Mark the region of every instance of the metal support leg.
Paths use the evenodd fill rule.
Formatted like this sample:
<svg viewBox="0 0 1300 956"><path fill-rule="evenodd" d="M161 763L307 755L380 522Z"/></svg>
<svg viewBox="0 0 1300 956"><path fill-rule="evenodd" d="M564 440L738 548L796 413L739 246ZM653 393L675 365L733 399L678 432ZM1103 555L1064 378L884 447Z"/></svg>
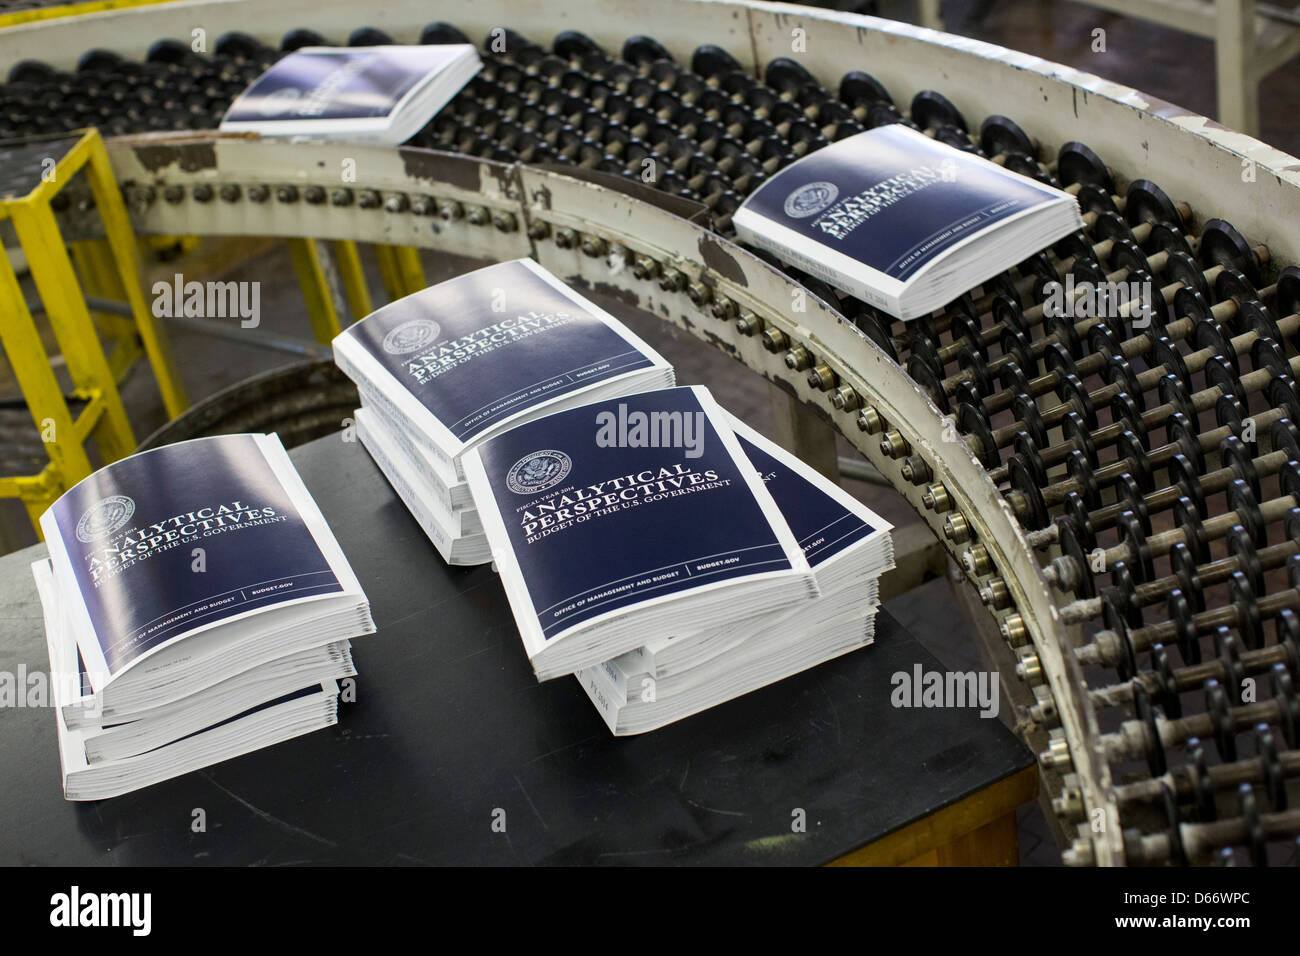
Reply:
<svg viewBox="0 0 1300 956"><path fill-rule="evenodd" d="M353 322L359 321L369 315L374 309L357 248L354 242L347 240L335 240L331 245L347 305Z"/></svg>
<svg viewBox="0 0 1300 956"><path fill-rule="evenodd" d="M294 268L298 278L316 339L322 344L328 345L341 331L338 314L328 280L320 260L318 247L314 239L289 239L288 244Z"/></svg>
<svg viewBox="0 0 1300 956"><path fill-rule="evenodd" d="M830 424L816 416L809 406L773 385L770 394L774 438L778 444L835 482L839 481L838 459L836 449L836 433Z"/></svg>
<svg viewBox="0 0 1300 956"><path fill-rule="evenodd" d="M412 247L395 247L395 259L404 292L407 295L423 290L427 285L418 250Z"/></svg>
<svg viewBox="0 0 1300 956"><path fill-rule="evenodd" d="M384 245L375 245L374 249L383 285L389 302L395 301L406 294L400 268L397 262L396 247Z"/></svg>
<svg viewBox="0 0 1300 956"><path fill-rule="evenodd" d="M940 0L918 0L917 4L919 24L927 28L941 31L945 29L940 9Z"/></svg>
<svg viewBox="0 0 1300 956"><path fill-rule="evenodd" d="M29 268L76 387L90 400L103 402L102 418L94 425L94 437L107 463L133 453L136 443L114 377L106 359L52 211L47 203L25 201L12 204L9 210L20 242L28 256Z"/></svg>
<svg viewBox="0 0 1300 956"><path fill-rule="evenodd" d="M89 156L86 170L99 213L105 228L106 238L120 288L131 307L144 349L149 359L168 415L174 418L189 408L189 401L180 378L168 339L155 319L142 291L138 250L125 207L102 141L96 137L88 142Z"/></svg>
<svg viewBox="0 0 1300 956"><path fill-rule="evenodd" d="M71 255L94 319L102 336L112 341L113 347L107 356L115 381L121 384L135 363L144 353L133 316L106 311L95 307L95 300L125 302L125 296L113 262L111 250L106 240L79 240L69 244Z"/></svg>
<svg viewBox="0 0 1300 956"><path fill-rule="evenodd" d="M1259 130L1258 81L1252 68L1256 45L1255 32L1255 0L1216 0L1216 33L1215 42L1218 121L1225 126L1255 136Z"/></svg>
<svg viewBox="0 0 1300 956"><path fill-rule="evenodd" d="M54 483L55 494L92 473L90 461L81 442L76 438L77 430L65 401L62 389L54 373L32 316L27 308L17 278L5 256L0 253L0 341L55 470L61 480ZM28 503L29 515L35 510L34 503Z"/></svg>

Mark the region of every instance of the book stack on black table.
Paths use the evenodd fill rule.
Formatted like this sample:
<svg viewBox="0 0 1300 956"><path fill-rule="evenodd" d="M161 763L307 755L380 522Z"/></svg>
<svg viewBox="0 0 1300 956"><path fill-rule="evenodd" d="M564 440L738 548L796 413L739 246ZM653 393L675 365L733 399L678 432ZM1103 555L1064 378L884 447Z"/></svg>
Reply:
<svg viewBox="0 0 1300 956"><path fill-rule="evenodd" d="M614 733L628 734L652 730L871 642L880 574L892 566L891 527L828 481L722 411L704 387L668 389L599 402L536 418L482 443L465 456L464 468L527 653L539 681L574 673Z"/></svg>
<svg viewBox="0 0 1300 956"><path fill-rule="evenodd" d="M275 436L245 434L198 439L143 452L109 465L72 487L40 519L50 557L32 565L44 614L65 796L72 801L114 796L336 723L340 680L354 675L348 638L374 632L368 601L329 528Z"/></svg>
<svg viewBox="0 0 1300 956"><path fill-rule="evenodd" d="M673 367L620 323L531 260L523 259L484 267L386 305L340 334L333 342L336 364L357 386L363 402L356 415L357 435L445 560L451 564L483 564L493 557L462 468L463 456L480 442L547 412L602 399L673 386Z"/></svg>

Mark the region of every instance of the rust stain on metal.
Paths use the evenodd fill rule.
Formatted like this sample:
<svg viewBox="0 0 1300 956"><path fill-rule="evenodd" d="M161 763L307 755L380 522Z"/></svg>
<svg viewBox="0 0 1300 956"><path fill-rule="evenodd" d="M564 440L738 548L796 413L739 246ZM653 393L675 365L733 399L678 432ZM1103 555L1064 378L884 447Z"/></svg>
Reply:
<svg viewBox="0 0 1300 956"><path fill-rule="evenodd" d="M795 387L783 378L764 372L765 377L774 385L794 398L800 398Z"/></svg>
<svg viewBox="0 0 1300 956"><path fill-rule="evenodd" d="M706 329L695 334L702 337L705 342L735 358L739 358L736 346L728 340Z"/></svg>
<svg viewBox="0 0 1300 956"><path fill-rule="evenodd" d="M414 178L431 182L448 184L460 189L478 192L481 188L480 161L448 153L409 147L400 149L405 174Z"/></svg>
<svg viewBox="0 0 1300 956"><path fill-rule="evenodd" d="M134 146L133 152L143 167L151 173L155 173L171 165L178 165L183 172L192 173L207 169L215 169L217 165L214 143L208 142L177 145Z"/></svg>
<svg viewBox="0 0 1300 956"><path fill-rule="evenodd" d="M718 239L702 233L698 246L701 260L707 268L717 273L727 280L742 286L747 286L747 280L742 267L736 257Z"/></svg>
<svg viewBox="0 0 1300 956"><path fill-rule="evenodd" d="M497 182L499 191L502 196L513 199L517 199L521 197L520 179L517 164L511 165L497 163L485 162L481 164L486 170Z"/></svg>
<svg viewBox="0 0 1300 956"><path fill-rule="evenodd" d="M609 297L629 306L641 308L641 298L634 292L623 288L611 283L597 282L592 285L591 290L596 294Z"/></svg>

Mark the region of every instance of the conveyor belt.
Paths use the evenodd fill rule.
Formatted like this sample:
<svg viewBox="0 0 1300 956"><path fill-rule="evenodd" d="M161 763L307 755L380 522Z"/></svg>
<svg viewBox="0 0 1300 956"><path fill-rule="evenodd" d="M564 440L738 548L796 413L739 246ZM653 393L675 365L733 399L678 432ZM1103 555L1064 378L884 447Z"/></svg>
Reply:
<svg viewBox="0 0 1300 956"><path fill-rule="evenodd" d="M108 136L118 175L140 231L314 236L403 243L498 258L529 253L572 281L619 294L732 354L810 404L869 456L949 546L1006 642L1024 703L1020 733L1037 748L1072 863L1213 863L1232 851L1258 864L1283 857L1300 833L1300 441L1299 269L1232 225L1228 211L1201 207L1087 146L1085 133L1048 151L1029 122L959 110L940 76L903 97L858 64L820 81L795 57L773 57L751 70L746 51L706 43L685 54L643 34L601 43L580 32L469 34L441 21L397 39L480 43L486 69L402 151L217 141L201 136L181 146L130 134L213 128L232 97L285 50L332 41L303 25L278 40L228 32L203 56L178 39L160 37L141 60L87 47L75 70L18 62L0 90L0 138L98 125ZM1077 195L1088 227L926 318L905 325L813 279L731 245L730 215L757 184L798 157L865 128L899 121ZM1056 313L1047 283L1149 282L1157 291L1151 309L1129 306L1108 318ZM654 193L704 206L707 224L687 223ZM357 26L347 42L368 45L394 39L376 28ZM359 181L342 185L332 171L343 156L356 160ZM808 314L791 313L792 290L811 292Z"/></svg>

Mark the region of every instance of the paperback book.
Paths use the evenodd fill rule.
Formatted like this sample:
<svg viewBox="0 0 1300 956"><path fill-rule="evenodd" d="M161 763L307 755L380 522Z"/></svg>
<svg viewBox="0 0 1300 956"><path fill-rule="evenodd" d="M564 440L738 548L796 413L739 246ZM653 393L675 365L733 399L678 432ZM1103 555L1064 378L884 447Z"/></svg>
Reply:
<svg viewBox="0 0 1300 956"><path fill-rule="evenodd" d="M108 465L63 494L40 518L50 557L33 565L45 615L66 794L70 799L91 799L129 790L202 765L276 742L289 725L302 732L302 713L309 709L315 726L326 726L335 704L311 695L336 695L336 679L353 675L348 639L375 631L365 593L276 436L243 434L198 439L146 451Z"/></svg>
<svg viewBox="0 0 1300 956"><path fill-rule="evenodd" d="M255 133L267 137L295 137L342 140L391 146L400 144L418 132L483 67L476 49L468 44L402 45L338 48L306 47L290 53L275 63L232 103L220 125L222 132Z"/></svg>
<svg viewBox="0 0 1300 956"><path fill-rule="evenodd" d="M356 384L364 405L358 420L361 439L447 562L459 564L485 563L491 559L461 462L467 450L501 432L549 412L609 397L672 386L673 367L618 321L528 258L485 267L384 306L334 339L335 362Z"/></svg>
<svg viewBox="0 0 1300 956"><path fill-rule="evenodd" d="M452 508L441 494L432 488L428 473L410 457L416 453L412 442L394 441L383 419L370 408L362 407L354 412L358 437L394 490L438 551L445 562L452 565L477 565L491 562L491 554L477 510L473 508Z"/></svg>
<svg viewBox="0 0 1300 956"><path fill-rule="evenodd" d="M745 455L757 469L808 560L818 584L819 595L809 602L772 614L741 614L728 624L689 634L661 636L630 652L577 673L581 684L615 735L634 734L655 729L872 643L880 575L893 566L891 526L844 490L737 419L729 419Z"/></svg>
<svg viewBox="0 0 1300 956"><path fill-rule="evenodd" d="M540 681L571 674L668 635L718 626L734 618L739 607L758 615L787 610L816 598L818 588L808 562L757 471L745 455L725 415L704 387L667 389L610 399L529 421L481 444L465 456L465 470L527 654Z"/></svg>
<svg viewBox="0 0 1300 956"><path fill-rule="evenodd" d="M975 286L1012 267L1083 226L1075 197L897 123L865 131L808 154L771 177L746 199L733 218L739 240L773 253L776 257L904 321L929 314Z"/></svg>

